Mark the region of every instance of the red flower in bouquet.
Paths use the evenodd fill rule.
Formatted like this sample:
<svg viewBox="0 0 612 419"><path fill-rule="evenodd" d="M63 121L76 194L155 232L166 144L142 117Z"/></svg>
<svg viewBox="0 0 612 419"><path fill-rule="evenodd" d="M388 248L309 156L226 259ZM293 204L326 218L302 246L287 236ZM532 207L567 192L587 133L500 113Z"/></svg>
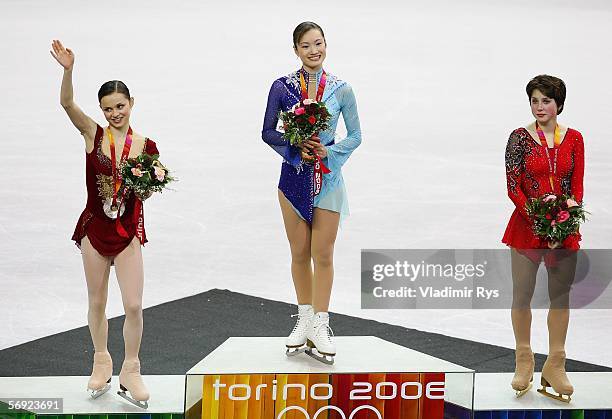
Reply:
<svg viewBox="0 0 612 419"><path fill-rule="evenodd" d="M312 125L314 125L316 123L316 119L315 117L311 115L308 119L308 122Z"/></svg>
<svg viewBox="0 0 612 419"><path fill-rule="evenodd" d="M560 211L557 216L556 219L556 220L558 223L562 223L566 221L570 218L570 215L568 211Z"/></svg>

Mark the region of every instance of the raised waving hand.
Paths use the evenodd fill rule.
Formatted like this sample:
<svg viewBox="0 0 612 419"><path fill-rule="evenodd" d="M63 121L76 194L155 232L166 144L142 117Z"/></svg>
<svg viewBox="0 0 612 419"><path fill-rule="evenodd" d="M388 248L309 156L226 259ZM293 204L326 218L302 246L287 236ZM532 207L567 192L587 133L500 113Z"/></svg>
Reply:
<svg viewBox="0 0 612 419"><path fill-rule="evenodd" d="M64 68L64 72L60 94L60 103L68 115L72 123L81 133L85 138L87 151L90 152L93 148L93 140L95 135L97 124L78 107L74 101L73 95L72 72L75 60L75 54L69 48L65 48L59 40L53 40L51 54L58 63Z"/></svg>
<svg viewBox="0 0 612 419"><path fill-rule="evenodd" d="M75 58L73 51L68 48L65 48L59 40L52 40L52 49L50 53L65 70L72 70L74 64Z"/></svg>

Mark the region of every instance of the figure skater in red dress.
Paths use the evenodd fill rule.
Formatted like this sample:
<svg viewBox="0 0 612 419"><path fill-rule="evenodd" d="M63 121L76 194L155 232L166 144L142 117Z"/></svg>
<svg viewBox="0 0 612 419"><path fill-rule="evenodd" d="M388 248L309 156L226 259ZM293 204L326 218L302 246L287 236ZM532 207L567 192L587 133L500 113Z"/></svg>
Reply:
<svg viewBox="0 0 612 419"><path fill-rule="evenodd" d="M516 369L511 385L519 397L530 389L534 370L534 357L530 344L531 322L532 318L530 304L534 292L537 271L542 259L547 268L550 303L547 322L549 334L549 354L542 369L541 386L539 392L555 399L568 402L574 390L565 372L565 343L569 320L569 294L576 268L577 252L581 237L579 233L570 236L561 243L550 243L535 235L532 229L532 222L524 207L530 198L538 198L547 193L571 195L576 202L583 202L584 148L582 135L578 131L558 124L557 117L563 110L566 93L565 83L556 77L541 74L530 81L526 88L535 122L523 128L518 128L511 133L505 153L505 160L508 194L516 207L511 217L502 240L506 244L511 247L511 257L513 284L513 304L511 314L516 344ZM557 394L546 392L550 386Z"/></svg>
<svg viewBox="0 0 612 419"><path fill-rule="evenodd" d="M141 246L146 242L142 201L148 197L122 193L117 186L121 186L120 167L127 158L133 158L144 152L148 154L159 154L155 142L133 131L130 127L129 120L134 101L126 85L120 81L110 81L103 84L98 93L99 105L109 126L104 130L77 106L73 99L72 71L75 59L74 53L63 46L59 40L53 40L51 54L64 69L60 98L60 102L74 126L79 130L85 141L87 201L86 206L79 219L72 238L81 250L88 292L88 323L95 351L93 363L93 370L87 386L92 397L96 398L109 390L113 370L111 357L107 348L108 323L105 314L110 269L113 263L120 288L126 317L123 330L125 345L125 357L119 376L120 388L119 395L142 408L148 408L149 394L140 374L139 352L143 328L142 301L144 276Z"/></svg>

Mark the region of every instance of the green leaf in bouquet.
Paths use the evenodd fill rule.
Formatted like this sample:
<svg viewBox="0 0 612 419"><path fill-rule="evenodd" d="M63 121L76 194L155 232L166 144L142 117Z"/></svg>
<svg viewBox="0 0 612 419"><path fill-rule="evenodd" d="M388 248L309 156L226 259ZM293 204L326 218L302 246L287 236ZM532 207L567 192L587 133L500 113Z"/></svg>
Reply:
<svg viewBox="0 0 612 419"><path fill-rule="evenodd" d="M142 183L147 183L147 184L151 182L151 174L147 171L145 171L141 177L140 179Z"/></svg>

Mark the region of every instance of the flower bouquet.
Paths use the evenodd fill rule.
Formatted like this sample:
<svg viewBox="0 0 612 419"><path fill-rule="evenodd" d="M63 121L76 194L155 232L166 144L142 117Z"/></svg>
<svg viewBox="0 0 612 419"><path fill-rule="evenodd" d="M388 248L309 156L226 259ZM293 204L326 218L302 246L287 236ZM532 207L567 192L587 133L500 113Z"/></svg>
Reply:
<svg viewBox="0 0 612 419"><path fill-rule="evenodd" d="M547 194L539 198L532 198L526 205L526 210L533 221L533 230L536 236L546 240L550 243L561 243L569 236L578 232L580 224L586 220L586 215L588 212L584 210L582 203L578 203L570 196L565 194L561 195Z"/></svg>
<svg viewBox="0 0 612 419"><path fill-rule="evenodd" d="M298 146L318 133L325 130L329 127L328 123L331 116L323 102L318 102L311 99L304 99L292 107L290 111L280 112L279 117L283 124L284 133L283 136L293 145Z"/></svg>
<svg viewBox="0 0 612 419"><path fill-rule="evenodd" d="M148 198L155 192L160 192L165 188L167 184L178 179L170 175L168 169L162 165L158 159L159 155L155 154L151 155L144 153L134 158L128 159L122 169L123 187L128 190L132 190L137 197L142 200Z"/></svg>

